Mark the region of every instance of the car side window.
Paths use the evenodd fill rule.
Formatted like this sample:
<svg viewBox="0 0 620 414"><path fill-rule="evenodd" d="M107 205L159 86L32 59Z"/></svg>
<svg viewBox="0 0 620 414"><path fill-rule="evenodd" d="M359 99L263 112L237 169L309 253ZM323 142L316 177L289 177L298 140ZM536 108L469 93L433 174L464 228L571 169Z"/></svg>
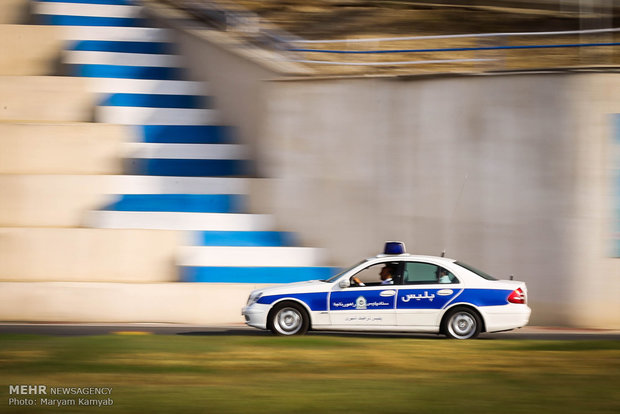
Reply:
<svg viewBox="0 0 620 414"><path fill-rule="evenodd" d="M402 262L385 262L366 267L354 275L350 279L352 287L362 287L386 285L400 284L402 279Z"/></svg>
<svg viewBox="0 0 620 414"><path fill-rule="evenodd" d="M403 275L403 284L449 284L460 283L456 277L456 276L443 267L428 263L414 262L407 262L405 268Z"/></svg>

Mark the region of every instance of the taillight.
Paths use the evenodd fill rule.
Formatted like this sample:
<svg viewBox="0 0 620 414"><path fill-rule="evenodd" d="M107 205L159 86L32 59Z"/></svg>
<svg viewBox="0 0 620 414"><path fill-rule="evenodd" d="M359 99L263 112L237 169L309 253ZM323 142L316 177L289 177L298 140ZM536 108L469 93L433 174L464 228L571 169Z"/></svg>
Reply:
<svg viewBox="0 0 620 414"><path fill-rule="evenodd" d="M508 297L507 299L509 303L521 304L525 304L526 302L526 298L524 293L522 289L518 288L512 292L511 293Z"/></svg>

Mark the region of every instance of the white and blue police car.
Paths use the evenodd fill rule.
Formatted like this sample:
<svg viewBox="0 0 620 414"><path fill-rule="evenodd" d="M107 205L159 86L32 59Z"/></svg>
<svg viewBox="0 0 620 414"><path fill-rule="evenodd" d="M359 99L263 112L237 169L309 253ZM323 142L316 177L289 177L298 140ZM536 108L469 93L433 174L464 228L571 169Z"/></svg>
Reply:
<svg viewBox="0 0 620 414"><path fill-rule="evenodd" d="M444 334L450 338L461 339L476 338L480 332L497 332L521 328L528 323L531 311L527 304L527 288L524 282L497 279L462 262L442 257L411 255L406 253L403 242L387 242L383 254L365 260L329 279L285 284L252 291L242 312L247 325L261 329L268 329L278 335L299 335L311 330L324 330L382 332L412 332Z"/></svg>

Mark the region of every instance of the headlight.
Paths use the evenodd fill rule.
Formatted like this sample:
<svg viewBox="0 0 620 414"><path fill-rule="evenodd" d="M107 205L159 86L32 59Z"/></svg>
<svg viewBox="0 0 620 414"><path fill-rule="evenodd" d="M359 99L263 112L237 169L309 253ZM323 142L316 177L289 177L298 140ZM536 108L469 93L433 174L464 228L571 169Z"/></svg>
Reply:
<svg viewBox="0 0 620 414"><path fill-rule="evenodd" d="M262 295L262 292L252 292L249 297L247 302L247 306L253 305L255 303L259 300Z"/></svg>

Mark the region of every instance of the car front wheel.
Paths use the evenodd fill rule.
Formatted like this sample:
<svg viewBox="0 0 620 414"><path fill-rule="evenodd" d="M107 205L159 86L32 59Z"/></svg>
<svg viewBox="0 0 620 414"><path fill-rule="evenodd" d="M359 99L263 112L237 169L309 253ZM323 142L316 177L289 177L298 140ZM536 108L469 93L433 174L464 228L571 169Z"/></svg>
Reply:
<svg viewBox="0 0 620 414"><path fill-rule="evenodd" d="M481 331L481 327L482 323L479 315L475 311L465 308L455 308L447 314L444 320L442 331L447 337L454 339L472 339L477 337Z"/></svg>
<svg viewBox="0 0 620 414"><path fill-rule="evenodd" d="M309 325L309 319L305 310L300 305L293 303L287 303L276 306L270 315L269 324L269 328L274 334L283 336L298 335L303 335L308 331Z"/></svg>

